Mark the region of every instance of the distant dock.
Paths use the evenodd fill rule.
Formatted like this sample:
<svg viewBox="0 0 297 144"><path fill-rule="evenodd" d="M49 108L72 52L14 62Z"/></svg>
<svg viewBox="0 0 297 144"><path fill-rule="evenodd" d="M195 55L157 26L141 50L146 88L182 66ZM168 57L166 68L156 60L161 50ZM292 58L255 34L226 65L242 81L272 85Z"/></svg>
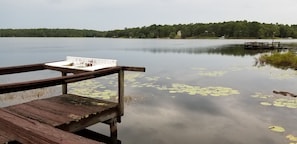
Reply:
<svg viewBox="0 0 297 144"><path fill-rule="evenodd" d="M244 48L247 49L254 49L252 50L259 49L286 49L286 48L282 46L280 42L270 42L272 43L266 42L245 42L244 44Z"/></svg>

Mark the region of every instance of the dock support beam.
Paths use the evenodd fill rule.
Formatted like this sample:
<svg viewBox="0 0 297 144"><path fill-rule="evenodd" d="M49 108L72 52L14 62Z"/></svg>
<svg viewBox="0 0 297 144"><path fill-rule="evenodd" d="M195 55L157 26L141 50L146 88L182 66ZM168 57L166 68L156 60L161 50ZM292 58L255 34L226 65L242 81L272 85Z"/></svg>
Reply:
<svg viewBox="0 0 297 144"><path fill-rule="evenodd" d="M115 118L113 119L111 119L109 124L110 126L110 131L111 143L113 144L117 144L117 119Z"/></svg>
<svg viewBox="0 0 297 144"><path fill-rule="evenodd" d="M67 82L66 84L62 84L62 94L67 94ZM62 76L67 76L67 73L66 72L62 72Z"/></svg>
<svg viewBox="0 0 297 144"><path fill-rule="evenodd" d="M118 98L119 96L118 101L119 105L118 106L118 110L119 114L118 118L118 122L121 122L121 116L125 115L124 114L124 70L120 70L118 73Z"/></svg>

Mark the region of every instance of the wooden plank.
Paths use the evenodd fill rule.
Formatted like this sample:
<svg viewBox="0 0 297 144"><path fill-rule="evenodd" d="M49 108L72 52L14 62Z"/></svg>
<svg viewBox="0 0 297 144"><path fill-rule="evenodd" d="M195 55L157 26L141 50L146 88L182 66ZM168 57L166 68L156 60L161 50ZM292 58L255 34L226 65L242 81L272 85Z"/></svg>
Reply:
<svg viewBox="0 0 297 144"><path fill-rule="evenodd" d="M136 67L126 66L122 66L122 70L129 71L141 72L145 72L146 69L143 67Z"/></svg>
<svg viewBox="0 0 297 144"><path fill-rule="evenodd" d="M116 73L122 68L120 67L113 67L111 68L104 69L97 71L87 72L78 74L61 77L50 78L46 79L29 81L25 82L12 83L8 84L1 84L0 87L0 94L11 92L14 92L26 90L39 88L53 86L58 85L75 82L83 80L85 80L102 76L104 76Z"/></svg>
<svg viewBox="0 0 297 144"><path fill-rule="evenodd" d="M75 104L73 104L72 105L71 100L61 100L58 98L56 98L61 96L57 96L57 97L50 98L38 100L32 101L27 104L37 107L42 110L47 111L58 114L59 115L63 115L71 113L78 115L85 114L83 113L95 112L99 110L93 109L89 110L89 109L79 106L75 106ZM70 97L69 99L71 99Z"/></svg>
<svg viewBox="0 0 297 144"><path fill-rule="evenodd" d="M40 100L37 100L23 104L7 107L4 109L0 109L0 142L5 141L8 139L14 139L22 143L73 143L77 142L80 143L79 139L71 137L74 135L69 135L69 139L75 140L75 142L64 140L66 134L62 133L64 131L58 131L52 127L48 128L50 125L67 131L74 132L85 128L99 122L106 122L110 124L111 134L114 140L112 143L116 143L117 132L116 128L117 118L120 123L120 118L124 113L124 102L123 98L124 94L124 70L144 72L146 68L140 67L134 67L118 66L87 72L77 71L69 69L60 69L52 68L43 64L36 64L34 65L28 65L12 67L0 68L0 74L7 74L32 71L38 70L49 69L57 70L63 73L61 77L50 78L46 79L29 81L25 82L20 82L0 85L0 94L40 88L64 84L63 91L64 95ZM74 95L67 94L67 87L65 84L108 75L118 73L118 83L119 87L118 92L118 103L109 102L91 98L87 98ZM83 143L90 143L84 139L83 139ZM67 75L67 73L76 73L73 75ZM32 127L32 124L38 127ZM41 131L45 133L40 133Z"/></svg>
<svg viewBox="0 0 297 144"><path fill-rule="evenodd" d="M74 113L78 111L87 110L87 112L83 115L81 119L74 121L58 126L57 127L64 130L74 132L85 128L91 125L95 124L99 122L103 122L112 118L114 118L118 116L119 115L117 109L117 103L107 101L91 98L84 97L68 94L69 95L64 95L57 97L50 98L46 101L51 101L55 103L59 103L73 109L70 113Z"/></svg>
<svg viewBox="0 0 297 144"><path fill-rule="evenodd" d="M117 103L110 102L96 99L67 94L68 95L63 95L45 99L37 100L22 104L10 106L5 108L10 111L14 112L26 117L34 119L40 122L48 124L53 126L57 126L70 123L74 121L76 122L81 120L86 119L91 115L101 115L101 113L110 109L117 107Z"/></svg>
<svg viewBox="0 0 297 144"><path fill-rule="evenodd" d="M0 87L0 94L12 92L22 91L25 90L34 89L52 86L70 83L89 79L108 75L112 74L117 73L121 70L138 71L145 71L145 68L137 67L129 67L115 66L117 67L113 67L102 69L95 71L81 73L67 76L51 78L46 79L29 81L25 82L21 82L6 84L1 84ZM4 74L5 74L7 70L11 70L12 72L21 71L25 71L22 68L27 68L26 70L30 68L26 66L20 66L21 68L7 68L3 68L6 70L2 70ZM44 67L43 66L39 64L35 66L33 64L34 69L36 69L40 67L40 69Z"/></svg>
<svg viewBox="0 0 297 144"><path fill-rule="evenodd" d="M51 101L49 102L60 104L67 107L72 107L76 108L75 111L85 111L91 113L104 111L104 110L116 107L118 105L117 103L104 100L87 97L79 96L71 94L66 94L68 95L63 95L50 98L46 99L43 100L46 101ZM74 111L73 109L72 111Z"/></svg>
<svg viewBox="0 0 297 144"><path fill-rule="evenodd" d="M25 82L12 83L8 84L1 84L0 87L0 94L12 92L14 92L26 90L40 88L58 85L70 83L79 81L108 75L112 74L117 73L121 70L138 71L145 71L145 69L140 67L139 68L135 67L127 67L115 66L117 67L113 67L102 69L95 71L81 73L67 76L61 77L50 78L46 79L29 81ZM15 70L14 68L13 71ZM2 70L5 71L7 70Z"/></svg>
<svg viewBox="0 0 297 144"><path fill-rule="evenodd" d="M47 99L43 99L41 100L37 100L22 104L6 107L5 109L15 112L26 117L27 117L40 121L40 122L49 124L53 126L56 126L73 121L77 121L78 119L83 118L90 114L95 113L99 111L97 107L97 109L87 109L84 107L77 106L69 104L65 102L60 104L55 102L52 102Z"/></svg>
<svg viewBox="0 0 297 144"><path fill-rule="evenodd" d="M49 99L46 99L44 100L33 101L29 103L28 104L38 108L38 109L52 113L62 116L74 115L79 116L84 116L87 114L91 113L95 113L97 109L91 110L84 108L72 105L73 104L65 103L60 103L48 100Z"/></svg>
<svg viewBox="0 0 297 144"><path fill-rule="evenodd" d="M0 68L0 75L11 74L24 72L35 71L40 70L44 70L45 68L44 69L44 64L42 63L40 64L32 64L28 65L16 66L4 67Z"/></svg>
<svg viewBox="0 0 297 144"><path fill-rule="evenodd" d="M2 131L0 128L0 143L2 144L10 141L14 141L16 139L13 135L9 134L2 129Z"/></svg>
<svg viewBox="0 0 297 144"><path fill-rule="evenodd" d="M23 116L24 117L36 120L42 123L45 123L50 125L53 126L59 125L59 124L67 122L72 120L70 117L58 115L33 107L27 104L19 104L21 105L16 105L12 107L6 108L5 109Z"/></svg>
<svg viewBox="0 0 297 144"><path fill-rule="evenodd" d="M114 108L100 113L101 114L93 114L88 116L87 118L81 119L78 121L73 121L69 123L58 126L56 127L58 128L66 131L75 132L83 129L87 127L95 124L99 122L103 122L109 120L118 116L117 111L118 110Z"/></svg>
<svg viewBox="0 0 297 144"><path fill-rule="evenodd" d="M84 138L85 137L78 136L55 128L48 125L42 124L37 121L29 119L27 119L21 116L2 109L0 109L0 129L3 130L9 134L13 135L16 137L16 141L18 141L25 144L33 143L46 144L61 144L59 143L68 144L82 144L86 143L91 144L99 144L99 142Z"/></svg>

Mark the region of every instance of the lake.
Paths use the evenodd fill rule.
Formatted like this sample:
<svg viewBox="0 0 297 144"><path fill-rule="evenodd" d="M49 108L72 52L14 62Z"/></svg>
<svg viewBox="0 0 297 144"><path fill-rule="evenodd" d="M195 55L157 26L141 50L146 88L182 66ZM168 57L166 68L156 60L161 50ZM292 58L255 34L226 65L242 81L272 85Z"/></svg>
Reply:
<svg viewBox="0 0 297 144"><path fill-rule="evenodd" d="M292 70L282 70L268 66L255 66L255 60L260 54L256 51L245 51L240 44L249 41L272 41L270 40L180 40L158 39L116 39L94 38L0 38L0 67L8 66L48 62L62 60L67 56L73 56L114 59L118 60L118 65L131 66L141 66L146 67L146 73L139 73L129 72L125 73L125 94L126 98L125 113L122 123L118 124L118 135L123 144L139 143L144 144L178 144L182 143L189 144L195 144L199 143L206 144L222 143L227 144L271 144L290 143L297 134L297 127L296 123L297 115L297 98L275 94L272 91L286 91L297 94L297 72ZM70 86L70 92L77 93L84 95L112 99L115 92L115 75L75 84ZM0 76L0 83L7 83L55 76L60 73L49 71L30 73L22 75L16 75ZM1 95L0 101L1 107L38 98L22 94L20 97L11 94L9 95ZM108 135L109 126L99 124L89 128ZM273 131L278 126L283 127L285 132L277 132ZM285 43L297 42L297 40L280 40ZM54 87L48 92L55 93L58 88ZM90 87L96 83L97 87Z"/></svg>

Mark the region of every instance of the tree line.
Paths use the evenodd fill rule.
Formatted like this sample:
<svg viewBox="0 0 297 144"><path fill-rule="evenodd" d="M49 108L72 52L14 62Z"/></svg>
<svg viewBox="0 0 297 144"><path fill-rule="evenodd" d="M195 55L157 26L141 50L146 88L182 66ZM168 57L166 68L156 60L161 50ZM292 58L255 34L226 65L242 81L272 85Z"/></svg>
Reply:
<svg viewBox="0 0 297 144"><path fill-rule="evenodd" d="M91 30L64 29L0 29L0 37L92 37L127 38L169 38L174 39L197 38L238 38L236 39L245 38L258 38L262 39L267 38L297 38L297 25L271 24L255 22L241 21L228 21L230 22L210 23L205 23L165 25L160 25L152 24L154 25L132 28L127 28L120 30L101 31Z"/></svg>
<svg viewBox="0 0 297 144"><path fill-rule="evenodd" d="M52 29L41 28L37 29L0 29L0 37L104 37L104 32L97 31L93 30L87 30L69 29Z"/></svg>

